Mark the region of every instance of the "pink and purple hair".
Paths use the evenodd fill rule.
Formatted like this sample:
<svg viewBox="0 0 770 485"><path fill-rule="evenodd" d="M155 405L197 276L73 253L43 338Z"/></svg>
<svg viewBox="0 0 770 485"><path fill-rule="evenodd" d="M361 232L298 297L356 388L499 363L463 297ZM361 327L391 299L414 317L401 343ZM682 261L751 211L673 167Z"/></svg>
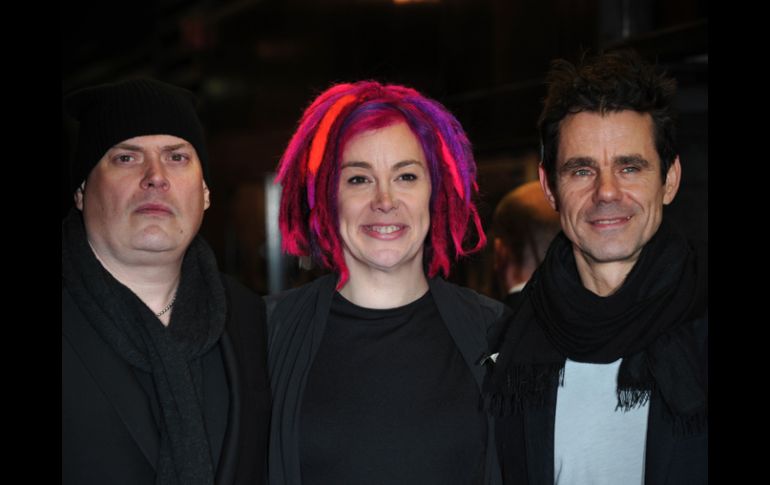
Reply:
<svg viewBox="0 0 770 485"><path fill-rule="evenodd" d="M339 273L338 289L343 287L349 278L349 272L344 260L342 240L340 235L337 202L341 156L346 143L355 135L405 121L420 143L426 158L431 180L430 219L431 223L424 255L428 264L428 276L433 278L440 270L446 278L449 274L450 258L454 260L482 249L486 241L474 200L477 196L476 167L469 140L457 119L440 103L425 97L413 89L397 85L385 85L372 81L362 81L354 83L337 84L320 94L305 111L293 136L279 163L277 182L283 185L279 220L284 252L297 256L311 256L318 264Z"/></svg>

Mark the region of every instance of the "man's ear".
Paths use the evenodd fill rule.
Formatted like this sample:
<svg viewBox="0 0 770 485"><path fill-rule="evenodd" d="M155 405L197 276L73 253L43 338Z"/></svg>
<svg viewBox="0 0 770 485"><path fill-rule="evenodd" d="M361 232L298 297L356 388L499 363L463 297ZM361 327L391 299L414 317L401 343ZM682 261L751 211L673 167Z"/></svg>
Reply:
<svg viewBox="0 0 770 485"><path fill-rule="evenodd" d="M665 182L663 204L667 205L672 202L678 190L681 179L681 165L678 155L669 168Z"/></svg>
<svg viewBox="0 0 770 485"><path fill-rule="evenodd" d="M210 206L210 191L204 179L203 184L204 206L204 210L207 210Z"/></svg>
<svg viewBox="0 0 770 485"><path fill-rule="evenodd" d="M74 199L75 205L79 211L83 211L83 203L85 184L85 180L83 182L76 190L74 194Z"/></svg>
<svg viewBox="0 0 770 485"><path fill-rule="evenodd" d="M549 185L548 177L541 162L538 167L538 172L540 184L543 191L549 203L554 210L558 212L558 203L555 196L552 192Z"/></svg>

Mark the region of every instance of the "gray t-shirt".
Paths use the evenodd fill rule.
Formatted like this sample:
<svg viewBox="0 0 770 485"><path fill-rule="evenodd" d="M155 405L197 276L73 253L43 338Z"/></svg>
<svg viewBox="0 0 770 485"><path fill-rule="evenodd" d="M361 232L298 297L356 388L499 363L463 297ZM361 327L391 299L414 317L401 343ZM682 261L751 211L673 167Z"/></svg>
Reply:
<svg viewBox="0 0 770 485"><path fill-rule="evenodd" d="M564 371L564 385L558 389L555 424L554 475L556 484L591 484L596 485L643 484L645 448L649 403L626 412L617 408L617 375L621 360L608 364L591 364L575 362L567 359Z"/></svg>

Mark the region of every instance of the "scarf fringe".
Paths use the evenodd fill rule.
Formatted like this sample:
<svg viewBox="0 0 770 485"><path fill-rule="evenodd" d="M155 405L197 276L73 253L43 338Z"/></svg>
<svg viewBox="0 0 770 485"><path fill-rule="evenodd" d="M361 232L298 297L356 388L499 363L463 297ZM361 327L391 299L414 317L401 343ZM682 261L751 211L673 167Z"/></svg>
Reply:
<svg viewBox="0 0 770 485"><path fill-rule="evenodd" d="M544 405L546 396L553 382L555 376L558 380L558 385L562 387L564 376L564 364L558 364L535 365L517 365L512 367L505 377L505 384L503 390L492 392L490 385L485 384L485 391L482 398L484 411L493 416L502 416L522 413L524 407L540 407Z"/></svg>
<svg viewBox="0 0 770 485"><path fill-rule="evenodd" d="M671 419L675 436L680 437L684 437L702 433L703 431L707 430L708 422L708 415L706 409L704 408L693 414L689 415L674 415L670 413L666 413L668 418Z"/></svg>
<svg viewBox="0 0 770 485"><path fill-rule="evenodd" d="M651 393L651 389L627 388L618 388L616 392L618 400L615 410L622 410L623 412L627 412L635 408L641 407L645 405L650 401Z"/></svg>

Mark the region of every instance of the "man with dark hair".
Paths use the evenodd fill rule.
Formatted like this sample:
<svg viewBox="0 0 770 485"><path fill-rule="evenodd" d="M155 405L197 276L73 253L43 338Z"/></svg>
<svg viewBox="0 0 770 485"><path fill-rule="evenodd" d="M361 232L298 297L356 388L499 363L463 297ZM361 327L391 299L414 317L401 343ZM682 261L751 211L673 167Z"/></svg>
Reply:
<svg viewBox="0 0 770 485"><path fill-rule="evenodd" d="M79 122L79 135L71 171L71 187L76 205L62 223L62 482L76 484L253 484L264 483L270 400L265 363L264 305L259 297L233 280L219 273L213 252L198 234L205 210L209 207L208 159L193 93L158 81L142 79L87 88L66 97L66 111Z"/></svg>
<svg viewBox="0 0 770 485"><path fill-rule="evenodd" d="M523 292L521 305L501 339L493 376L487 384L489 408L500 416L496 435L506 483L680 484L708 482L707 445L708 370L706 361L708 337L707 250L692 246L676 227L663 218L663 207L674 199L680 183L681 167L675 144L671 103L676 83L630 51L597 55L577 67L563 60L554 62L547 78L549 87L539 125L544 149L539 178L549 203L559 211L563 231L554 239L545 258Z"/></svg>
<svg viewBox="0 0 770 485"><path fill-rule="evenodd" d="M538 181L533 181L523 184L506 194L498 204L493 215L494 253L494 268L500 287L506 292L503 302L513 309L520 299L522 289L537 267L544 259L548 246L560 229L559 216L549 204Z"/></svg>

